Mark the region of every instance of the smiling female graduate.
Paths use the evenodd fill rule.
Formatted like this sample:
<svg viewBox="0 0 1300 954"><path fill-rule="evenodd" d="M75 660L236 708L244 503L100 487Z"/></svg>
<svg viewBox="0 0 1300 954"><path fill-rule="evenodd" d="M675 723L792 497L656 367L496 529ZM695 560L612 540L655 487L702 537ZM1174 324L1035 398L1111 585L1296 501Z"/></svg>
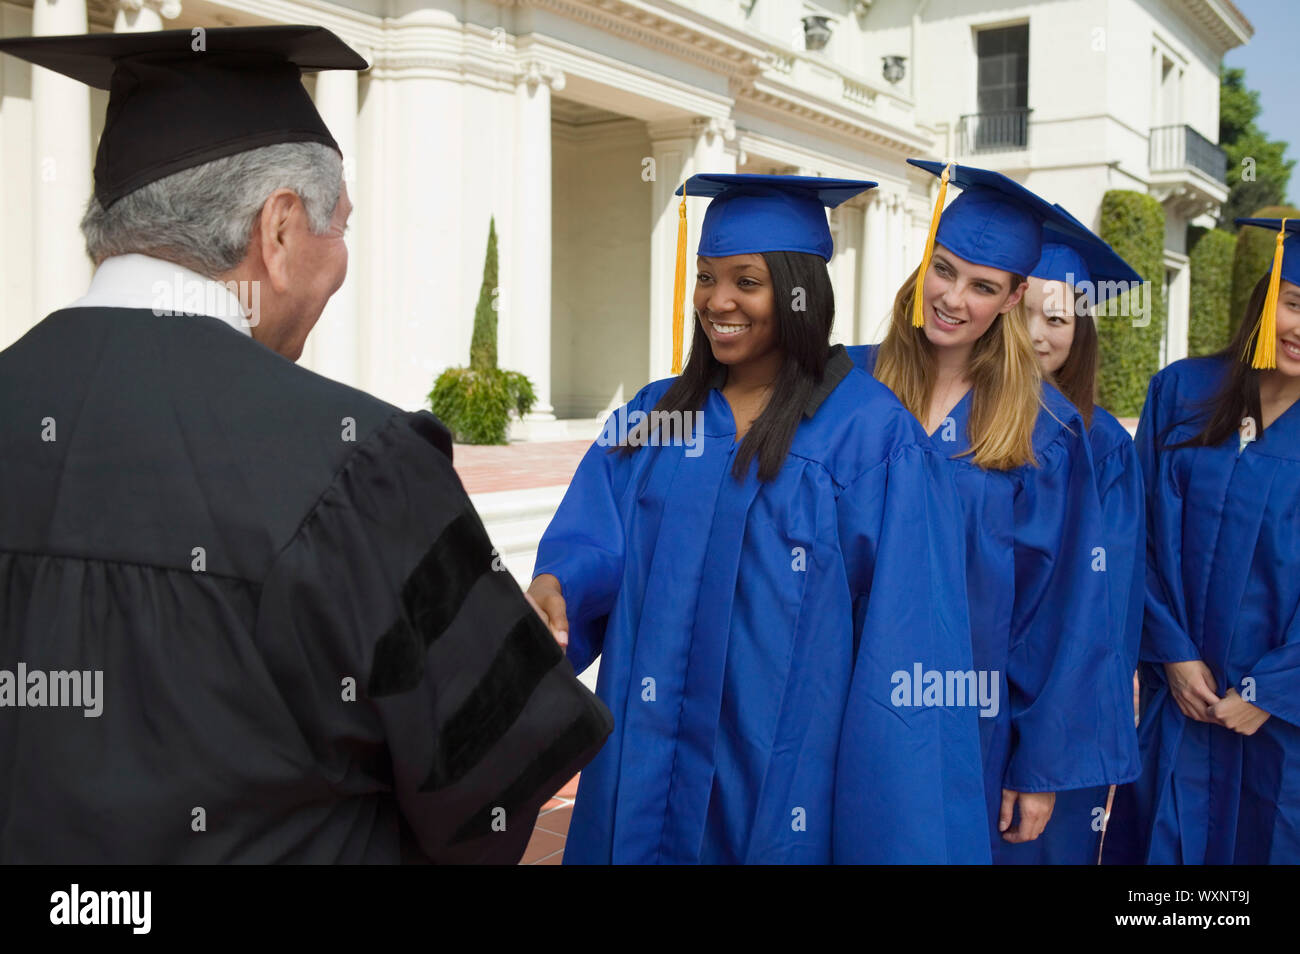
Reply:
<svg viewBox="0 0 1300 954"><path fill-rule="evenodd" d="M666 863L987 862L976 707L895 704L899 673L972 670L964 589L959 507L947 468L913 418L883 386L853 367L842 347L828 344L835 310L827 265L833 249L825 212L874 183L807 177L704 174L685 182L686 195L711 197L699 242L691 355L681 376L651 383L618 413L636 421L647 411L681 412L704 439L701 447L633 425L623 447L592 446L541 542L531 594L568 643L568 656L579 672L601 655L597 692L615 714L615 733L582 775L566 848L565 863ZM679 219L679 300L684 287L684 200Z"/></svg>
<svg viewBox="0 0 1300 954"><path fill-rule="evenodd" d="M1119 791L1105 850L1106 862L1168 864L1300 864L1300 490L1300 222L1271 219L1238 219L1236 223L1278 230L1277 246L1271 269L1258 281L1233 341L1218 354L1175 362L1152 378L1136 437L1147 492L1148 556L1146 615L1141 647L1141 779Z"/></svg>
<svg viewBox="0 0 1300 954"><path fill-rule="evenodd" d="M1045 379L1053 383L1078 410L1086 423L1101 507L1111 634L1124 645L1124 671L1131 674L1136 668L1145 593L1145 524L1142 473L1133 439L1123 425L1095 402L1099 339L1093 310L1113 294L1139 286L1141 278L1106 242L1079 223L1079 235L1054 234L1027 278L1024 300L1029 334ZM1099 859L1102 822L1109 804L1109 785L1058 792L1052 817L1039 839L1005 847L1005 860L1026 864L1096 864Z"/></svg>
<svg viewBox="0 0 1300 954"><path fill-rule="evenodd" d="M1055 387L1043 383L1021 305L1026 276L1039 260L1044 235L1078 235L1078 223L998 172L913 159L908 161L942 179L922 263L897 294L890 328L882 344L848 349L855 362L894 390L943 452L956 480L963 513L975 669L997 674L1003 701L995 717L981 719L989 839L994 862L1010 862L1006 848L1038 838L1051 816L1056 792L1131 780L1138 774L1130 678L1123 675L1123 649L1108 628L1105 537L1087 436L1081 415ZM942 208L949 181L965 190L946 211Z"/></svg>

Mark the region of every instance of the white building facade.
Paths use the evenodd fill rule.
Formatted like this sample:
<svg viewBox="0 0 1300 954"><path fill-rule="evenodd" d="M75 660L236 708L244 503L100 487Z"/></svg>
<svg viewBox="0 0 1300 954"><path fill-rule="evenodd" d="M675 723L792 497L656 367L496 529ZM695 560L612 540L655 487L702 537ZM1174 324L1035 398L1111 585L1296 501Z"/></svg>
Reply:
<svg viewBox="0 0 1300 954"><path fill-rule="evenodd" d="M936 180L904 163L908 156L948 158L1001 170L1096 227L1102 194L1113 187L1150 192L1164 203L1171 322L1165 356L1172 361L1186 351L1186 225L1207 220L1227 195L1217 146L1219 58L1250 37L1251 25L1225 0L1064 0L997 6L988 0L456 0L357 0L348 4L286 0L39 0L0 3L0 36L289 23L324 24L372 62L369 71L321 73L305 81L342 149L354 209L349 277L310 338L303 364L405 407L419 408L442 368L466 363L490 219L499 233L499 363L530 375L540 400L523 435L561 436L568 420L585 422L572 436L591 436L590 421L669 372L677 185L694 172L779 172L872 179L881 186L829 213L837 250L831 266L837 301L836 341L879 341L896 291L920 258ZM0 55L0 348L82 293L91 273L77 229L108 95ZM689 200L692 249L706 203Z"/></svg>

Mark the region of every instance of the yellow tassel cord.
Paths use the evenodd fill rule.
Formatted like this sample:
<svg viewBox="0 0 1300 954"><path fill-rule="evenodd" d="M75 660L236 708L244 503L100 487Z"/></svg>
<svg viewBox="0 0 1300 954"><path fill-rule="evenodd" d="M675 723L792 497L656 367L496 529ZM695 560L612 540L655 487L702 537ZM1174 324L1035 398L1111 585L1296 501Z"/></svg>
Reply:
<svg viewBox="0 0 1300 954"><path fill-rule="evenodd" d="M677 375L681 374L685 306L687 223L685 186L679 206L675 274L673 300L673 345L671 374Z"/></svg>
<svg viewBox="0 0 1300 954"><path fill-rule="evenodd" d="M945 165L942 173L937 200L935 204L913 295L912 312L912 326L919 328L924 326L923 293L924 282L934 247L937 230L944 207L952 163Z"/></svg>
<svg viewBox="0 0 1300 954"><path fill-rule="evenodd" d="M1272 369L1276 367L1276 311L1279 297L1280 277L1283 259L1283 245L1286 235L1286 219L1283 219L1277 237L1267 292L1259 322L1252 364L1254 369Z"/></svg>

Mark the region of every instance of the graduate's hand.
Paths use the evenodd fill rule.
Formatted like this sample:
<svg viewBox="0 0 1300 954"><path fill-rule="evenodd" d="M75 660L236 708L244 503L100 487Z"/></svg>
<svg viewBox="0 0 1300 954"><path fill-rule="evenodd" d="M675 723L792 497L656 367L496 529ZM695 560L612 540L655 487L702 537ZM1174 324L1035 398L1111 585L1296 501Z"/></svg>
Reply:
<svg viewBox="0 0 1300 954"><path fill-rule="evenodd" d="M1194 721L1221 724L1219 719L1210 710L1221 701L1215 692L1215 680L1208 666L1201 660L1164 663L1164 671L1173 697L1181 712Z"/></svg>
<svg viewBox="0 0 1300 954"><path fill-rule="evenodd" d="M568 627L565 601L562 594L560 581L553 574L542 574L534 579L525 595L538 614L547 625L561 648L567 648L568 636Z"/></svg>
<svg viewBox="0 0 1300 954"><path fill-rule="evenodd" d="M1020 843L1032 841L1040 836L1049 820L1054 809L1055 793L1021 793L1003 788L999 824L999 829L1004 840L1011 843ZM1013 817L1013 809L1019 804L1019 819L1015 828L1011 828Z"/></svg>
<svg viewBox="0 0 1300 954"><path fill-rule="evenodd" d="M1211 711L1218 722L1225 727L1244 735L1253 735L1264 723L1270 717L1270 713L1241 698L1236 689L1232 687L1220 702L1213 706Z"/></svg>

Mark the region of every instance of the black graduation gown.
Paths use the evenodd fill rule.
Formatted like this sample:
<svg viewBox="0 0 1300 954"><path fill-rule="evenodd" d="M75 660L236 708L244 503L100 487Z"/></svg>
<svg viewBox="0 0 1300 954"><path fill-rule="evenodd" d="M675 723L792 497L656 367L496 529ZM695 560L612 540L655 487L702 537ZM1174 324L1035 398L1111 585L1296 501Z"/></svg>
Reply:
<svg viewBox="0 0 1300 954"><path fill-rule="evenodd" d="M157 317L146 309L76 308L55 312L0 355L0 778L0 862L514 862L522 855L541 804L596 753L613 726L608 712L582 685L498 558L451 465L449 434L429 413L410 413L302 369L213 317ZM85 673L88 694L99 671L98 714L72 699L69 676L58 699L44 673Z"/></svg>

